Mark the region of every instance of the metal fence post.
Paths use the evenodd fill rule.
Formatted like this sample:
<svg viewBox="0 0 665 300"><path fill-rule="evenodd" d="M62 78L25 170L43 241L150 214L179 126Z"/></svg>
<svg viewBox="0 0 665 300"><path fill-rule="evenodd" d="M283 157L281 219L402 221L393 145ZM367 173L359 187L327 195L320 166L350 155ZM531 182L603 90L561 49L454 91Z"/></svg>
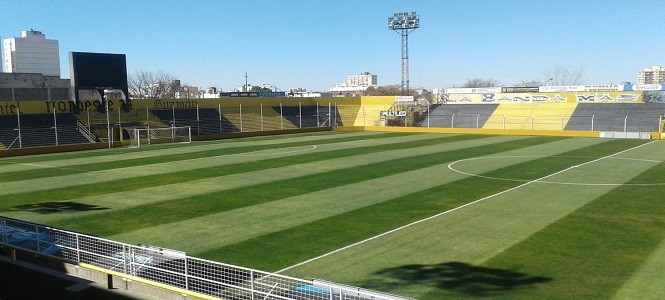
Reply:
<svg viewBox="0 0 665 300"><path fill-rule="evenodd" d="M196 106L196 110L197 126L197 135L201 135L200 130L200 121L199 106L197 102ZM190 129L191 131L191 126ZM191 137L191 134L190 135Z"/></svg>
<svg viewBox="0 0 665 300"><path fill-rule="evenodd" d="M37 252L41 252L39 231L39 226L35 225L35 238L37 245Z"/></svg>
<svg viewBox="0 0 665 300"><path fill-rule="evenodd" d="M282 130L284 129L283 124L283 111L282 104L280 101L280 129Z"/></svg>
<svg viewBox="0 0 665 300"><path fill-rule="evenodd" d="M302 102L299 102L299 129L302 129Z"/></svg>
<svg viewBox="0 0 665 300"><path fill-rule="evenodd" d="M624 133L627 132L627 122L628 116L625 116L624 123Z"/></svg>
<svg viewBox="0 0 665 300"><path fill-rule="evenodd" d="M263 104L261 101L260 106L260 117L261 127L261 131L264 131L263 113Z"/></svg>
<svg viewBox="0 0 665 300"><path fill-rule="evenodd" d="M591 131L594 131L594 121L595 115L592 115L591 122Z"/></svg>
<svg viewBox="0 0 665 300"><path fill-rule="evenodd" d="M80 246L80 236L79 234L75 234L76 240L76 252L77 262L81 263L80 251L81 253Z"/></svg>
<svg viewBox="0 0 665 300"><path fill-rule="evenodd" d="M250 272L250 283L251 295L251 299L254 300L255 298L255 288L254 283L255 285L255 279L254 272L252 269Z"/></svg>
<svg viewBox="0 0 665 300"><path fill-rule="evenodd" d="M479 129L479 122L480 114L478 114L476 120L476 129Z"/></svg>
<svg viewBox="0 0 665 300"><path fill-rule="evenodd" d="M90 108L88 107L86 111L87 118L87 122L88 132L92 132L91 129L90 119L90 115L89 112Z"/></svg>
<svg viewBox="0 0 665 300"><path fill-rule="evenodd" d="M454 128L454 119L455 115L454 113L451 117L451 127L449 128Z"/></svg>
<svg viewBox="0 0 665 300"><path fill-rule="evenodd" d="M20 114L18 106L17 109L17 124L18 136L19 148L22 148L22 138L21 129Z"/></svg>
<svg viewBox="0 0 665 300"><path fill-rule="evenodd" d="M128 250L125 244L123 244L123 272L124 274L128 274L128 270L129 252L129 248Z"/></svg>
<svg viewBox="0 0 665 300"><path fill-rule="evenodd" d="M242 105L240 102L239 107L239 114L240 128L240 132L243 132L243 128L242 113Z"/></svg>
<svg viewBox="0 0 665 300"><path fill-rule="evenodd" d="M223 131L222 124L222 119L221 104L218 104L218 109L219 121L219 125L220 133L224 132Z"/></svg>
<svg viewBox="0 0 665 300"><path fill-rule="evenodd" d="M362 99L361 102L361 103L363 118L363 126L366 126L366 118L365 109L365 105L366 104L362 103ZM406 125L406 117L405 119L405 127Z"/></svg>
<svg viewBox="0 0 665 300"><path fill-rule="evenodd" d="M563 117L561 117L560 122L560 130L564 131L562 130L564 130L563 123Z"/></svg>
<svg viewBox="0 0 665 300"><path fill-rule="evenodd" d="M185 284L185 289L188 290L189 290L189 282L188 265L188 258L189 257L185 256L184 262L184 266Z"/></svg>
<svg viewBox="0 0 665 300"><path fill-rule="evenodd" d="M531 126L531 130L535 129L534 128L534 118L532 115L530 119Z"/></svg>
<svg viewBox="0 0 665 300"><path fill-rule="evenodd" d="M54 107L53 113L54 127L55 141L55 145L58 146L58 141L57 124L56 111Z"/></svg>

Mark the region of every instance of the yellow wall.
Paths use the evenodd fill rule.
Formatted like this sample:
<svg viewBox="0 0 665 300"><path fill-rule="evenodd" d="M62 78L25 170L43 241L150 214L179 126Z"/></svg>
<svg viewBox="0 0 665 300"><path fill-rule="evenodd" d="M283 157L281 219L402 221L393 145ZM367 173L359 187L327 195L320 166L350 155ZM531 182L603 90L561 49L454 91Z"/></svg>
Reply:
<svg viewBox="0 0 665 300"><path fill-rule="evenodd" d="M210 99L167 99L163 100L141 99L136 99L132 100L132 111L137 110L144 110L146 107L150 109L192 109L197 107L204 108L239 108L241 105L247 107L259 107L262 103L264 108L273 107L279 107L280 104L285 107L310 106L318 105L327 106L329 102L333 107L336 103L343 105L360 105L361 101L360 97L350 98L335 98L331 97L309 98L296 98L284 97L282 98L232 98ZM4 101L0 102L0 115L15 115L19 109L21 114L45 114L52 113L54 109L58 113L67 113L75 111L75 103L69 100L57 100L55 101ZM99 101L91 100L84 100L77 104L79 111L83 112L88 110L92 111L98 109L100 105ZM123 102L120 100L109 100L109 111L114 111L118 109Z"/></svg>

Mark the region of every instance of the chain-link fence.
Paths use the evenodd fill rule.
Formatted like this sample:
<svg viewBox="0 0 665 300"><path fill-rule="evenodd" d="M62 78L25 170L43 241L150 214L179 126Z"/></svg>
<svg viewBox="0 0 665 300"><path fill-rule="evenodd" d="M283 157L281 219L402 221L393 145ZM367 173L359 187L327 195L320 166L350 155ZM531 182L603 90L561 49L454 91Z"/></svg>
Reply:
<svg viewBox="0 0 665 300"><path fill-rule="evenodd" d="M136 246L73 232L66 231L12 219L0 217L0 244L60 258L76 263L83 263L198 293L225 299L252 300L257 299L314 299L318 300L347 299L405 299L395 296L373 291L316 280L304 280L277 274L191 257L182 252L151 246L140 245Z"/></svg>
<svg viewBox="0 0 665 300"><path fill-rule="evenodd" d="M638 132L661 132L660 124L662 121L662 116L602 115L572 116L496 116L488 114L468 114L463 113L457 114L431 113L433 114L424 114L418 124L421 127L452 128L516 129L523 130L568 130L593 131Z"/></svg>

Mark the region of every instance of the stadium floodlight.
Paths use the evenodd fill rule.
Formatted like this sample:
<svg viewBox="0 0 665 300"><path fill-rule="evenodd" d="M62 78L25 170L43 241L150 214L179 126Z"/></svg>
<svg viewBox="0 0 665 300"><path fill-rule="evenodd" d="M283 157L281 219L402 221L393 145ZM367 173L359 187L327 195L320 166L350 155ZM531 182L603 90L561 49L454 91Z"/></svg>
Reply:
<svg viewBox="0 0 665 300"><path fill-rule="evenodd" d="M400 34L402 39L401 47L402 53L402 62L401 85L402 95L406 95L409 89L409 78L408 45L408 35L416 29L419 28L419 16L414 12L409 13L407 12L399 12L401 13L396 13L391 17L388 18L388 28Z"/></svg>

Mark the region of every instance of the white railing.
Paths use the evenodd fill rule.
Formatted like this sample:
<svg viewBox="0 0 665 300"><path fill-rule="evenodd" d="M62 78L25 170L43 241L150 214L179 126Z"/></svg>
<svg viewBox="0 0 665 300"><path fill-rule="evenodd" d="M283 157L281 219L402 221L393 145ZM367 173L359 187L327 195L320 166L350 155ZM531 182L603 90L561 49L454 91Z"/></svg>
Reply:
<svg viewBox="0 0 665 300"><path fill-rule="evenodd" d="M83 263L108 270L164 284L196 293L227 299L249 300L260 299L314 299L318 300L345 299L386 299L395 300L404 298L369 290L317 280L305 280L268 272L191 257L182 252L152 246L138 245L131 245L101 238L7 218L0 217L0 245L32 251L78 263Z"/></svg>

